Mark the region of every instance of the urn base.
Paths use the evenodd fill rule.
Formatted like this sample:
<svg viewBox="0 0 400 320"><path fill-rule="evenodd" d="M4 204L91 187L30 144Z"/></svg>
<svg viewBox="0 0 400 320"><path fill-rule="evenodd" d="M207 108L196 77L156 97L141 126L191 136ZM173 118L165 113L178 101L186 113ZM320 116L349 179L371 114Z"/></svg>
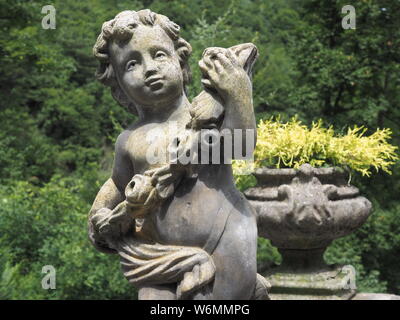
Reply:
<svg viewBox="0 0 400 320"><path fill-rule="evenodd" d="M353 298L356 293L354 266L348 265L342 266L338 265L331 265L313 272L309 270L299 271L290 271L285 268L281 269L279 265L273 268L264 275L271 285L269 292L269 296L271 300L349 300Z"/></svg>

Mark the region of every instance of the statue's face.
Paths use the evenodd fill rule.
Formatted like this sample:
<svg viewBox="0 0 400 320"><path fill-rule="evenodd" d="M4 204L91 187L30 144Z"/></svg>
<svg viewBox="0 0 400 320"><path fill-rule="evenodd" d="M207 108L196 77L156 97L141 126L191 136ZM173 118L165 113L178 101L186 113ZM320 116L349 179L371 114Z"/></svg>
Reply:
<svg viewBox="0 0 400 320"><path fill-rule="evenodd" d="M131 40L125 44L121 45L116 42L111 42L110 49L111 63L116 73L120 86L127 96L136 104L143 106L152 106L161 104L171 102L182 94L183 90L183 77L178 56L176 52L172 41L161 27L156 25L152 27L139 25L135 28L133 36Z"/></svg>

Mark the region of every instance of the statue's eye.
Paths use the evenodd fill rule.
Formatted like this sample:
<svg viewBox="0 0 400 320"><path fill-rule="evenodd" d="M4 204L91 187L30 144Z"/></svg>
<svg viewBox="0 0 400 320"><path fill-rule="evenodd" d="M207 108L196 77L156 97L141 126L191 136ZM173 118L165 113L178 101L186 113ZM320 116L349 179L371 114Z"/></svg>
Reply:
<svg viewBox="0 0 400 320"><path fill-rule="evenodd" d="M126 70L129 71L131 70L136 66L137 62L136 60L132 60L128 62L126 66Z"/></svg>
<svg viewBox="0 0 400 320"><path fill-rule="evenodd" d="M167 55L165 52L161 51L157 51L155 55L155 58L162 59L168 56Z"/></svg>

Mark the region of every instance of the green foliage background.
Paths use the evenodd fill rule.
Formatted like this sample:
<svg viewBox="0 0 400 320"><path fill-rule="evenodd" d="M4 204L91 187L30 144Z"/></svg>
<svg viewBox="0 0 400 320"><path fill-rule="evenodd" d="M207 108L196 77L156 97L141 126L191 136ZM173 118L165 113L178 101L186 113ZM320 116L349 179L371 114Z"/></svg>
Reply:
<svg viewBox="0 0 400 320"><path fill-rule="evenodd" d="M390 127L394 134L392 144L400 145L400 2L395 0L367 0L353 1L329 0L214 0L148 1L125 0L51 1L57 10L55 30L44 30L41 26L43 1L0 0L0 98L0 299L135 299L137 293L122 276L116 257L99 253L88 243L86 231L86 215L97 191L110 173L113 156L113 144L122 127L134 121L134 117L114 102L108 90L95 81L94 74L97 63L90 52L103 23L122 10L148 8L168 16L181 26L183 37L192 44L194 51L191 62L194 78L189 97L193 97L201 90L197 63L205 46L225 47L244 42L254 42L261 53L254 72L254 103L258 120L280 114L283 121L298 113L300 120L308 124L320 118L344 132L351 124L364 125L372 129ZM400 184L399 163L393 169L393 176L381 172L370 178L354 177L353 182L374 204L375 209L365 226L352 235L335 241L324 256L331 263L352 263L357 269L359 290L366 292L386 292L400 294L400 202L399 198ZM259 239L259 270L279 261L279 255L267 240ZM341 26L341 7L347 4L355 5L357 17L357 30L344 30ZM57 290L41 289L42 269L43 265L53 265L57 271Z"/></svg>

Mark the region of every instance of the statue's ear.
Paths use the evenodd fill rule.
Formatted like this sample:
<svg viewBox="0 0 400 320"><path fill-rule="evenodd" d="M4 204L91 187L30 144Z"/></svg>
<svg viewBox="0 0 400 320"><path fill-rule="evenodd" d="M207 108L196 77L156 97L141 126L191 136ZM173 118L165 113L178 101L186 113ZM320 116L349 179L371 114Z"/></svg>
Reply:
<svg viewBox="0 0 400 320"><path fill-rule="evenodd" d="M250 43L243 43L245 44L240 44L229 48L238 58L240 65L242 65L244 69L249 75L250 77L252 69L252 68L258 56L258 50L256 46L254 44Z"/></svg>

